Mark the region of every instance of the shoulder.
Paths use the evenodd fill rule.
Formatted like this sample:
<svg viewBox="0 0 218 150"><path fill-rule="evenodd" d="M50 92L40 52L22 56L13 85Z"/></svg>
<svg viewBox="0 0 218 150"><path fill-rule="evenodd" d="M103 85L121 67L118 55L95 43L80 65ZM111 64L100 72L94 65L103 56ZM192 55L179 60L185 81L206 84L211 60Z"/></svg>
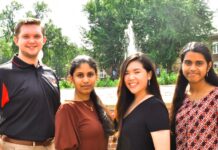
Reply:
<svg viewBox="0 0 218 150"><path fill-rule="evenodd" d="M76 104L72 101L68 102L66 102L60 105L56 113L56 118L68 118L73 116L76 117L77 112L77 108Z"/></svg>
<svg viewBox="0 0 218 150"><path fill-rule="evenodd" d="M216 86L214 90L214 93L218 94L218 86Z"/></svg>
<svg viewBox="0 0 218 150"><path fill-rule="evenodd" d="M161 108L165 109L166 108L165 104L162 100L158 98L153 96L154 97L150 97L148 100L148 104L151 109L156 108Z"/></svg>
<svg viewBox="0 0 218 150"><path fill-rule="evenodd" d="M218 87L217 86L213 88L206 96L207 99L216 100L218 99Z"/></svg>
<svg viewBox="0 0 218 150"><path fill-rule="evenodd" d="M157 117L168 116L168 111L166 107L166 106L163 101L153 96L154 97L151 97L144 102L142 108L144 110L142 110L146 116L150 118L150 117L154 116L153 117L155 116L155 118Z"/></svg>
<svg viewBox="0 0 218 150"><path fill-rule="evenodd" d="M49 81L57 86L58 86L59 79L58 78L54 70L49 67L48 67L44 65L42 67L42 72L44 73L42 73L44 77L46 77Z"/></svg>
<svg viewBox="0 0 218 150"><path fill-rule="evenodd" d="M216 105L218 105L218 100L217 102L218 96L218 87L215 87L208 95L207 97L209 97L207 98L212 100L210 101L215 101Z"/></svg>
<svg viewBox="0 0 218 150"><path fill-rule="evenodd" d="M51 71L55 72L54 71L51 67L46 66L48 65L42 64L43 71L44 70Z"/></svg>
<svg viewBox="0 0 218 150"><path fill-rule="evenodd" d="M63 111L61 112L65 111L63 112L71 111L75 109L76 109L77 105L76 107L77 104L75 102L71 101L65 101L64 103L60 105L58 111Z"/></svg>
<svg viewBox="0 0 218 150"><path fill-rule="evenodd" d="M0 70L11 70L12 68L12 62L10 61L7 62L3 64L0 64Z"/></svg>
<svg viewBox="0 0 218 150"><path fill-rule="evenodd" d="M146 122L148 127L151 132L161 130L169 129L169 115L166 107L163 101L155 97L151 97L151 99L149 99L149 107L147 109L146 118Z"/></svg>
<svg viewBox="0 0 218 150"><path fill-rule="evenodd" d="M8 78L8 75L12 74L12 67L13 69L11 61L8 62L0 65L0 76L1 80L4 79L4 80Z"/></svg>
<svg viewBox="0 0 218 150"><path fill-rule="evenodd" d="M42 67L43 71L54 75L56 76L55 71L55 70L51 68L46 65L43 64Z"/></svg>

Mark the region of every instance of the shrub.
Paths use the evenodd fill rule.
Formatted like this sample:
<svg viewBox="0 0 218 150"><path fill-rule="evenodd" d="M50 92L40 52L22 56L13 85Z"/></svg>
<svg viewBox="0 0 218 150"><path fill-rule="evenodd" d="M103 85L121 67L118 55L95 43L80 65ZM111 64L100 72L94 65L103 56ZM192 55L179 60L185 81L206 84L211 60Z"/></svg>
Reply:
<svg viewBox="0 0 218 150"><path fill-rule="evenodd" d="M73 88L73 86L69 81L65 80L60 80L59 83L59 85L61 89L64 88Z"/></svg>
<svg viewBox="0 0 218 150"><path fill-rule="evenodd" d="M101 79L96 82L96 86L99 87L114 87L118 86L118 82L120 81L116 80L112 80L109 78L104 78L106 79ZM61 89L66 88L73 88L72 82L71 84L69 81L65 80L61 80L59 83L59 85Z"/></svg>
<svg viewBox="0 0 218 150"><path fill-rule="evenodd" d="M177 79L177 73L171 72L173 73L167 73L166 70L163 69L161 72L160 77L157 78L159 84L162 85L175 84Z"/></svg>
<svg viewBox="0 0 218 150"><path fill-rule="evenodd" d="M109 78L104 78L106 79L102 79L98 80L96 86L99 87L116 87L118 84L118 80L112 80Z"/></svg>

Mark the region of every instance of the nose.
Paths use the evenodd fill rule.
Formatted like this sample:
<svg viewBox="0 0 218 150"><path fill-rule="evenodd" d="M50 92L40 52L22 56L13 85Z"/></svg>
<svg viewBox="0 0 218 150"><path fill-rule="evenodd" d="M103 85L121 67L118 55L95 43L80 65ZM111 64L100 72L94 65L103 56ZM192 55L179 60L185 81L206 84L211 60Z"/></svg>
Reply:
<svg viewBox="0 0 218 150"><path fill-rule="evenodd" d="M89 79L86 75L83 79L84 84L85 83L89 82Z"/></svg>
<svg viewBox="0 0 218 150"><path fill-rule="evenodd" d="M129 80L133 80L135 78L134 74L129 74L128 78Z"/></svg>
<svg viewBox="0 0 218 150"><path fill-rule="evenodd" d="M34 43L35 41L35 39L34 38L30 38L29 41L29 43Z"/></svg>
<svg viewBox="0 0 218 150"><path fill-rule="evenodd" d="M193 63L190 67L190 70L195 70L196 69L196 65L194 64Z"/></svg>

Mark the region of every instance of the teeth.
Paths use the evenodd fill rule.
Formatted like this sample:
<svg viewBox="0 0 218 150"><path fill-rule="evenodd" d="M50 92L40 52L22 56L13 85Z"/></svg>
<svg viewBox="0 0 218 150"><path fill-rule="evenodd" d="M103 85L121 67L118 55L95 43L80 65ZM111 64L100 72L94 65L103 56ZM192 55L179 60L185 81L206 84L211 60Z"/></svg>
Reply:
<svg viewBox="0 0 218 150"><path fill-rule="evenodd" d="M138 84L134 83L130 83L129 86L132 87L136 86Z"/></svg>

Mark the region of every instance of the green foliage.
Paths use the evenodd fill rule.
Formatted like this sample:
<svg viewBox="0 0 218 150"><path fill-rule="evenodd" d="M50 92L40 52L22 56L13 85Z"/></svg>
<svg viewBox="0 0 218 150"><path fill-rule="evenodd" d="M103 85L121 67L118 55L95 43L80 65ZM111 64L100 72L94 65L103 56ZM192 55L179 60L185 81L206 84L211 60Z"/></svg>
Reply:
<svg viewBox="0 0 218 150"><path fill-rule="evenodd" d="M13 54L10 46L9 43L7 43L4 39L0 39L0 64L5 63L3 62L9 61L9 60L12 56Z"/></svg>
<svg viewBox="0 0 218 150"><path fill-rule="evenodd" d="M161 71L160 77L157 78L159 84L162 85L175 84L177 79L177 74L173 72L169 73L166 73L168 72L164 69L162 70Z"/></svg>
<svg viewBox="0 0 218 150"><path fill-rule="evenodd" d="M23 7L24 6L16 1L13 1L3 9L0 13L0 29L1 29L0 33L4 34L3 35L3 38L10 46L13 53L17 53L18 48L17 48L12 40L14 35L14 29L16 22L15 17L19 10L21 10Z"/></svg>
<svg viewBox="0 0 218 150"><path fill-rule="evenodd" d="M54 25L52 21L50 20L49 22L45 24L46 33L47 41L43 48L44 54L43 62L48 65L55 69L57 74L59 77L63 77L66 76L68 68L68 66L73 58L79 54L81 50L76 47L76 45L69 43L69 39L66 37L62 35L61 29Z"/></svg>
<svg viewBox="0 0 218 150"><path fill-rule="evenodd" d="M150 1L144 15L144 19L136 20L136 24L146 24L146 26L141 26L139 29L136 25L135 29L138 45L143 48L144 52L152 53L154 59L156 64L161 65L166 68L170 71L172 66L176 59L178 55L180 48L188 42L193 40L200 41L207 39L209 35L213 29L212 24L212 12L208 10L208 8L205 2L201 0L192 0L188 1L184 0L177 1L163 0L158 0L154 1ZM147 41L144 40L145 34L142 30L147 31L146 33L148 37ZM137 33L137 30L142 31Z"/></svg>
<svg viewBox="0 0 218 150"><path fill-rule="evenodd" d="M43 2L36 2L33 6L32 10L25 13L25 16L39 18L44 24L45 22L45 26L47 41L43 48L44 55L43 62L45 64L49 66L54 69L59 77L65 77L67 73L68 67L71 61L75 56L79 54L84 53L84 50L79 48L74 44L69 42L68 38L62 35L62 30L55 25L54 25L52 21L47 18L47 13L51 12L50 11L47 4ZM20 13L17 13L23 8L22 4L19 3L13 0L10 4L5 7L0 14L0 29L1 29L0 33L2 33L3 34L2 41L0 41L1 46L0 49L0 55L1 53L0 61L1 63L5 61L15 53L17 53L18 48L17 47L12 40L13 38L13 32L16 20L16 15ZM9 50L10 49L11 50L12 48L11 54Z"/></svg>
<svg viewBox="0 0 218 150"><path fill-rule="evenodd" d="M91 51L94 58L96 58L102 67L106 69L118 69L122 62L127 48L127 44L128 44L124 38L124 31L131 19L133 22L133 28L136 38L136 47L142 51L151 55L157 65L160 65L167 68L169 72L178 55L180 48L188 42L193 40L200 41L205 40L214 28L212 26L212 13L208 8L206 4L203 0L154 0L150 1L136 0L122 1L124 0L115 0L111 1L107 0L90 0L85 7L85 10L89 15L90 30L85 35L86 38L92 42L93 48Z"/></svg>
<svg viewBox="0 0 218 150"><path fill-rule="evenodd" d="M99 87L114 87L118 86L118 82L120 81L116 80L112 80L109 78L104 78L106 79L101 79L97 81L96 86ZM66 88L72 88L74 87L73 84L66 80L61 80L59 83L59 85L61 89Z"/></svg>
<svg viewBox="0 0 218 150"><path fill-rule="evenodd" d="M99 87L114 87L118 86L118 82L120 81L116 80L112 80L109 78L104 78L106 79L102 79L98 80L96 86Z"/></svg>
<svg viewBox="0 0 218 150"><path fill-rule="evenodd" d="M59 82L59 86L61 89L68 88L73 88L72 82L71 84L69 81L65 80L60 80Z"/></svg>
<svg viewBox="0 0 218 150"><path fill-rule="evenodd" d="M111 1L105 0L101 1L89 1L85 7L85 12L86 10L89 14L90 31L89 31L85 33L85 37L87 38L87 43L90 44L89 40L93 46L93 49L89 50L91 53L89 54L93 57L99 62L99 66L107 70L118 70L118 69L124 58L125 48L123 44L124 40L123 38L124 36L124 30L126 27L126 21L123 20L126 18L122 18L119 14L120 1L114 0L116 1ZM111 75L111 71L108 72L108 74Z"/></svg>
<svg viewBox="0 0 218 150"><path fill-rule="evenodd" d="M34 13L33 11L28 11L26 14L26 16L31 17L37 18L42 19L40 20L46 19L47 13L51 12L51 11L48 7L48 6L45 2L41 1L43 2L37 2L33 4Z"/></svg>

